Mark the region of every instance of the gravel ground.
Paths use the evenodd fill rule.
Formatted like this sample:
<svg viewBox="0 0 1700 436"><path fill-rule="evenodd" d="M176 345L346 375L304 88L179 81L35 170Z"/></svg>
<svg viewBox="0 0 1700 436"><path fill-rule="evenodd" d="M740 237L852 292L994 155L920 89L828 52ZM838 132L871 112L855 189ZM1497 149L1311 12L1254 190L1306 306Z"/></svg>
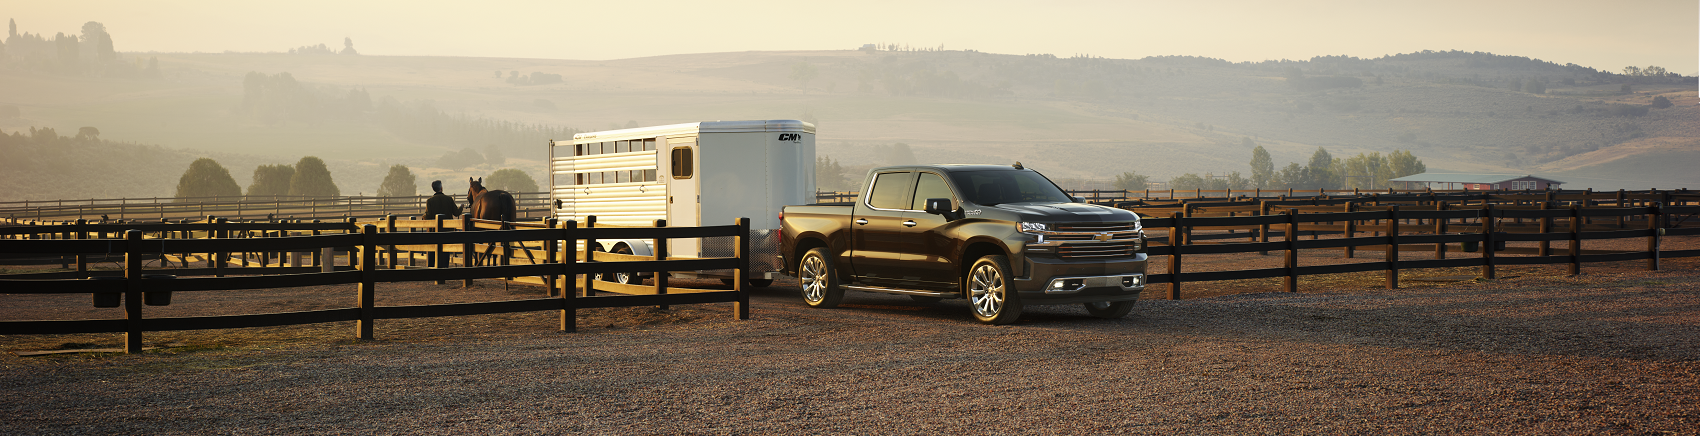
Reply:
<svg viewBox="0 0 1700 436"><path fill-rule="evenodd" d="M1016 325L995 327L974 324L962 299L924 305L900 296L851 293L838 310L804 308L790 283L755 291L752 320L732 321L728 304L592 310L581 314L579 333L556 333L553 312L378 322L376 341L352 341L353 323L148 334L149 344L162 347L142 355L87 353L34 357L0 356L0 434L584 433L599 434L905 434L960 432L999 434L1295 433L1698 434L1700 416L1700 261L1672 260L1659 272L1638 271L1639 263L1587 267L1583 276L1565 277L1561 266L1506 268L1500 280L1417 284L1402 290L1376 289L1380 274L1351 275L1335 290L1313 285L1296 294L1255 292L1172 301L1145 300L1124 320L1095 320L1075 306L1033 306ZM268 310L347 305L352 288L293 288L245 296L188 292L164 310L201 314L240 300ZM476 288L415 283L380 286L380 296L396 304L422 300L453 301L535 294L540 289L480 282ZM68 303L0 295L0 319L87 317L86 297ZM10 351L118 345L115 335L0 336L0 348Z"/></svg>

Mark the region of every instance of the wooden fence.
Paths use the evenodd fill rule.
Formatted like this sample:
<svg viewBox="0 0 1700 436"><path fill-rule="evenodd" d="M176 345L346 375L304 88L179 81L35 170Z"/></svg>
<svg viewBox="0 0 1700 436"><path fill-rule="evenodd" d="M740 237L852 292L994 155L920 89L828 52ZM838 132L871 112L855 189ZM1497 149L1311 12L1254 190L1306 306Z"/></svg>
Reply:
<svg viewBox="0 0 1700 436"><path fill-rule="evenodd" d="M1482 278L1494 279L1497 265L1568 264L1570 274L1579 274L1583 263L1646 260L1648 269L1657 270L1660 258L1700 256L1700 250L1661 250L1660 239L1671 236L1700 235L1700 228L1673 226L1670 217L1700 215L1700 206L1660 206L1612 208L1585 208L1578 205L1559 209L1503 208L1489 204L1474 208L1450 209L1443 204L1435 210L1408 210L1397 205L1369 206L1350 212L1331 211L1312 214L1294 206L1269 215L1188 217L1181 211L1171 211L1168 218L1143 219L1146 229L1167 229L1167 235L1153 238L1147 253L1152 256L1169 256L1168 272L1148 275L1148 283L1169 283L1168 299L1180 299L1183 283L1282 277L1284 291L1297 292L1299 278L1308 275L1384 271L1388 289L1398 288L1401 270L1436 268L1480 267ZM1184 272L1185 259L1190 255L1284 252L1283 267L1205 272ZM1353 258L1356 251L1384 251L1385 261L1306 266L1298 265L1298 250L1340 249L1344 258ZM1646 251L1582 251L1581 240L1646 238ZM1401 260L1400 252L1433 251L1433 260ZM1466 252L1474 244L1474 257L1448 258L1451 243ZM1513 241L1536 241L1537 247L1499 248L1500 244ZM1323 233L1338 233L1342 238L1318 238ZM1298 239L1303 232L1311 232L1312 240ZM1568 245L1563 248L1551 248L1553 241ZM1602 219L1602 224L1587 224L1590 219ZM1214 232L1207 235L1194 235L1199 231ZM1499 253L1531 255L1514 257ZM1639 230L1627 224L1639 222Z"/></svg>
<svg viewBox="0 0 1700 436"><path fill-rule="evenodd" d="M77 219L95 220L104 217L108 220L198 218L213 215L235 220L316 219L338 219L349 217L368 219L392 215L414 215L423 213L427 196L396 197L356 196L330 197L294 196L247 196L225 197L90 199L82 200L35 200L0 202L0 219L16 222L31 221L73 221ZM514 192L520 218L550 216L552 209L548 192ZM458 204L466 204L464 193L448 192L455 196Z"/></svg>
<svg viewBox="0 0 1700 436"><path fill-rule="evenodd" d="M705 227L667 227L660 220L655 227L586 227L572 221L508 230L406 232L381 231L376 224L361 224L355 234L353 223L316 223L81 224L0 228L0 249L0 253L79 256L122 254L125 263L121 276L104 277L81 268L73 273L16 274L0 276L0 293L122 295L125 318L93 320L0 321L0 334L126 333L126 352L140 353L142 332L276 326L357 320L357 338L372 339L374 320L505 313L551 310L560 312L560 329L574 332L577 308L589 308L733 302L735 319L749 318L747 287L749 219L741 218L734 225ZM171 318L143 318L143 301L167 300L170 292L243 290L340 284L357 284L357 307L299 312ZM377 283L534 277L551 290L547 297L506 301L410 306L376 306ZM540 259L529 264L452 267L440 260L434 268L403 268L395 260L398 253L429 247L443 261L445 251L475 252L477 247L505 245L510 255L516 247L538 246ZM284 266L261 262L260 267L229 267L228 253L328 253L337 247L349 247L353 267L337 267L327 258L314 256L313 265ZM735 237L734 258L687 258L666 256L670 238ZM665 272L724 268L734 272L733 290L720 290L669 287ZM596 239L650 239L656 243L656 256L645 257L588 251L564 255L585 240L590 248ZM213 267L144 270L144 258L166 258L179 253L205 253ZM592 280L593 275L623 272L657 272L654 286L626 285ZM346 233L252 238L229 238L238 232L342 231ZM122 234L123 239L97 238L38 239L42 236ZM504 224L462 219L463 228L500 227ZM582 292L553 290L575 285L582 274ZM175 233L212 237L169 239ZM379 264L379 252L389 256L387 267ZM144 239L144 233L155 233L164 238Z"/></svg>

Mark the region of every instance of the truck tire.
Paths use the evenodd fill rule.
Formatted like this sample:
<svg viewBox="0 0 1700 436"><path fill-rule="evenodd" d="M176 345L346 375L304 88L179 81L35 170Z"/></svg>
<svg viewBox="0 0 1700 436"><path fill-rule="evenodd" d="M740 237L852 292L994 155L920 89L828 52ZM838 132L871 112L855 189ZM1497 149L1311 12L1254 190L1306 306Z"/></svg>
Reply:
<svg viewBox="0 0 1700 436"><path fill-rule="evenodd" d="M1023 310L1023 306L1016 291L1010 286L1009 275L1010 269L1006 255L988 255L980 258L971 266L963 284L969 301L970 312L979 321L986 324L1003 325L1015 322L1020 316Z"/></svg>
<svg viewBox="0 0 1700 436"><path fill-rule="evenodd" d="M825 247L817 247L805 253L799 263L798 269L801 294L805 303L812 307L821 308L830 308L835 307L842 301L844 291L840 285L835 263Z"/></svg>
<svg viewBox="0 0 1700 436"><path fill-rule="evenodd" d="M1134 306L1135 301L1119 301L1117 302L1091 302L1083 304L1084 308L1091 315L1099 318L1112 319L1121 318L1128 314Z"/></svg>

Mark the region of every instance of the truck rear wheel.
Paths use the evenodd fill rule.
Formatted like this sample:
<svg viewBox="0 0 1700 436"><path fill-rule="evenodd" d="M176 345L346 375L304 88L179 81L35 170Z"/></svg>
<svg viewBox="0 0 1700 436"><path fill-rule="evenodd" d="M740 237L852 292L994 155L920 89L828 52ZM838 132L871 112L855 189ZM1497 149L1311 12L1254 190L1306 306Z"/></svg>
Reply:
<svg viewBox="0 0 1700 436"><path fill-rule="evenodd" d="M967 289L970 311L978 321L988 324L1001 325L1013 323L1019 318L1023 310L1018 294L1009 284L1009 267L1007 257L1002 255L983 256L972 265L964 284Z"/></svg>
<svg viewBox="0 0 1700 436"><path fill-rule="evenodd" d="M825 247L817 247L806 252L800 261L798 270L802 297L806 304L812 307L823 308L830 308L835 307L841 302L844 292L840 285L835 264Z"/></svg>
<svg viewBox="0 0 1700 436"><path fill-rule="evenodd" d="M1085 310L1091 315L1095 317L1109 319L1121 318L1130 313L1136 301L1119 301L1117 302L1094 302L1084 303Z"/></svg>

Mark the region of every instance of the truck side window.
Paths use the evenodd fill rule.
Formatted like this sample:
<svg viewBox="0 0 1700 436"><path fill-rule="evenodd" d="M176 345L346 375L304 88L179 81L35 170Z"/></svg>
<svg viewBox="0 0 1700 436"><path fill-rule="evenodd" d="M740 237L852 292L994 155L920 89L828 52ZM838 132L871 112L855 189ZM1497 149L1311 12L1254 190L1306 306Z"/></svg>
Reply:
<svg viewBox="0 0 1700 436"><path fill-rule="evenodd" d="M918 211L925 210L926 201L931 198L945 198L954 200L954 196L950 188L939 175L931 173L920 173L920 177L916 189L911 205L909 209Z"/></svg>
<svg viewBox="0 0 1700 436"><path fill-rule="evenodd" d="M894 172L877 174L868 201L868 205L874 208L900 210L906 209L909 204L909 196L912 192L911 188L914 181L914 173L906 172Z"/></svg>
<svg viewBox="0 0 1700 436"><path fill-rule="evenodd" d="M693 177L693 170L694 169L692 148L688 147L676 147L671 150L671 173L673 178L678 179L689 179Z"/></svg>

